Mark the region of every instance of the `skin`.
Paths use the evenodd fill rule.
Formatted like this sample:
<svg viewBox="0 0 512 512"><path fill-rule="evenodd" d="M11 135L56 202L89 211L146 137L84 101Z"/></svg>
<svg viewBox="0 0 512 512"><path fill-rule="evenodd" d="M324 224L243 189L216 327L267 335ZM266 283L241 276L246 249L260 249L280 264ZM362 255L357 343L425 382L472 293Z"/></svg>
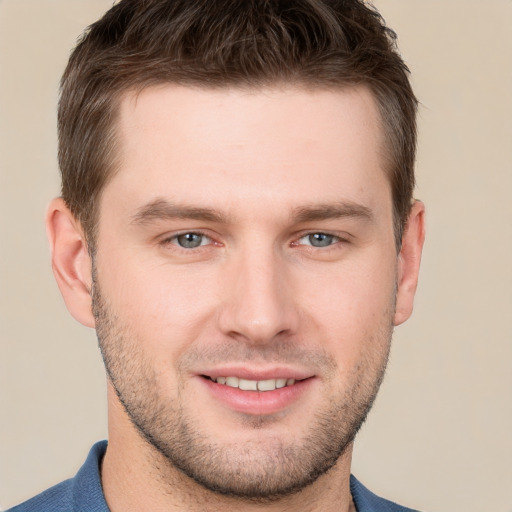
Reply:
<svg viewBox="0 0 512 512"><path fill-rule="evenodd" d="M259 90L203 90L163 84L123 98L119 120L120 168L102 192L95 261L90 259L81 229L60 198L50 205L47 221L55 274L70 313L83 324L97 329L109 379L109 446L102 467L102 483L110 510L304 510L311 511L350 510L349 476L353 434L369 409L385 368L393 328L411 315L424 235L423 204L414 202L399 255L395 246L390 185L383 166L383 140L376 104L366 88L309 91L288 87ZM269 395L242 408L222 399L203 376L235 375L239 372L257 375L294 372L307 380L293 398L269 409ZM189 432L183 456L198 452L195 470L205 479L238 489L238 497L213 492L179 470L167 455L185 421ZM323 463L323 472L297 492L290 491L291 481L304 477L303 460L319 460L332 449L339 457ZM202 244L194 248L180 248L178 235L197 233ZM241 497L256 482L267 489L268 499ZM312 246L318 232L332 236L323 247ZM271 484L263 480L271 467L275 478ZM181 462L181 466L188 474L195 461ZM141 431L154 437L155 443L148 443Z"/></svg>

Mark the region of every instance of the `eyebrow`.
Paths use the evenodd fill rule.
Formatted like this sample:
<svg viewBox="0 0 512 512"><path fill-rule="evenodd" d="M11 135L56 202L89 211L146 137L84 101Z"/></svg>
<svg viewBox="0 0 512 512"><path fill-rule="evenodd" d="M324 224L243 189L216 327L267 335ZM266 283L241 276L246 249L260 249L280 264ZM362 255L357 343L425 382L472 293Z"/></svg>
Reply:
<svg viewBox="0 0 512 512"><path fill-rule="evenodd" d="M368 207L364 205L350 201L344 201L340 202L307 206L297 208L294 212L293 218L297 223L345 218L354 218L366 221L372 221L374 218L374 212Z"/></svg>
<svg viewBox="0 0 512 512"><path fill-rule="evenodd" d="M200 207L180 205L175 204L163 199L156 199L138 209L131 219L131 224L142 225L158 220L189 219L203 221L221 223L228 223L228 218L224 215L213 209Z"/></svg>
<svg viewBox="0 0 512 512"><path fill-rule="evenodd" d="M144 225L156 220L188 219L225 224L229 223L229 217L213 209L201 207L175 204L160 198L154 200L139 208L131 219L131 223L137 225ZM294 223L301 223L343 218L357 218L367 221L372 221L374 217L373 210L361 204L349 201L343 201L338 203L318 204L296 208L293 212L292 219Z"/></svg>

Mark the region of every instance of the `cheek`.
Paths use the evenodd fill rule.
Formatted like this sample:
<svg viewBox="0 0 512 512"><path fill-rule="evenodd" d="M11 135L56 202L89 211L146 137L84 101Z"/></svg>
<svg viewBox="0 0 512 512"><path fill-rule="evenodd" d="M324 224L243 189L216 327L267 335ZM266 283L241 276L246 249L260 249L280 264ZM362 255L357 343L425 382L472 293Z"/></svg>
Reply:
<svg viewBox="0 0 512 512"><path fill-rule="evenodd" d="M370 321L374 317L379 318L381 312L388 309L393 298L396 285L396 274L394 265L392 261L387 265L378 265L371 262L359 261L338 264L315 269L314 276L311 272L301 276L297 273L296 280L300 283L297 290L304 298L304 302L309 303L308 309L322 311L333 321L353 320L358 324L364 325L365 320Z"/></svg>
<svg viewBox="0 0 512 512"><path fill-rule="evenodd" d="M153 264L136 259L124 258L123 262L110 256L109 261L118 261L119 263L111 268L99 267L98 275L103 293L108 299L117 317L136 338L143 339L148 349L152 345L164 345L178 349L181 344L185 344L196 336L207 323L207 318L211 316L212 308L215 302L215 288L212 282L212 277L203 272L195 272L166 264Z"/></svg>
<svg viewBox="0 0 512 512"><path fill-rule="evenodd" d="M322 332L330 351L337 356L338 364L347 368L353 366L369 350L382 348L382 344L387 344L393 319L395 292L395 274L392 264L386 266L366 264L358 264L344 267L332 268L324 273L317 274L314 280L310 280L307 288L304 283L298 288L309 289L308 293L301 293L303 318L307 318L303 325L310 329L312 336L315 332ZM311 286L311 282L315 282L315 286Z"/></svg>

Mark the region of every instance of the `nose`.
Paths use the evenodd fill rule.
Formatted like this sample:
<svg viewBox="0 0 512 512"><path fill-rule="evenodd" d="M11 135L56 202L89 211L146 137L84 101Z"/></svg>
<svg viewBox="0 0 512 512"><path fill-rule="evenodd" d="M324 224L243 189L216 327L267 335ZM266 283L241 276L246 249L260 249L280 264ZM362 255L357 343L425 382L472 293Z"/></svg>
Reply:
<svg viewBox="0 0 512 512"><path fill-rule="evenodd" d="M223 293L225 298L219 317L220 329L227 335L234 338L242 339L247 343L255 345L261 345L269 343L280 337L286 337L296 332L298 327L299 315L294 299L289 270L283 257L270 249L266 250L247 251L237 257L236 261L231 263L223 284Z"/></svg>

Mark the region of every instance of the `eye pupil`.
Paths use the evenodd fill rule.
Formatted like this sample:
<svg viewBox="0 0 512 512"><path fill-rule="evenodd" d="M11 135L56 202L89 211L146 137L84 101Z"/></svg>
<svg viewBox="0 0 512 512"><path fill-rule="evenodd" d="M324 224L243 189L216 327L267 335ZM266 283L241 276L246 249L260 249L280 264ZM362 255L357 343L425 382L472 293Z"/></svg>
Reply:
<svg viewBox="0 0 512 512"><path fill-rule="evenodd" d="M176 240L181 247L186 248L192 248L199 247L202 242L202 235L195 233L184 233L186 234L179 235Z"/></svg>
<svg viewBox="0 0 512 512"><path fill-rule="evenodd" d="M319 247L325 247L331 245L333 240L333 235L329 235L324 233L316 233L309 235L309 242L310 242L312 246Z"/></svg>

